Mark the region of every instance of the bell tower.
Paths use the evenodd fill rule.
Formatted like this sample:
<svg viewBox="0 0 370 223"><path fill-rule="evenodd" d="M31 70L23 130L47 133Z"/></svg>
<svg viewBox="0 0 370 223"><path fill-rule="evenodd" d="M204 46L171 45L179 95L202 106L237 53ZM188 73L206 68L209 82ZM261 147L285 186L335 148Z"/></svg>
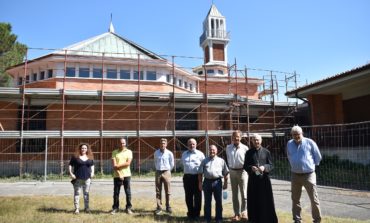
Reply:
<svg viewBox="0 0 370 223"><path fill-rule="evenodd" d="M203 23L203 32L200 38L200 45L203 50L204 55L204 62L206 69L207 75L212 76L227 76L227 45L229 41L229 34L226 30L226 20L224 16L220 13L213 3ZM200 75L204 75L203 68L198 67L194 68L194 72Z"/></svg>

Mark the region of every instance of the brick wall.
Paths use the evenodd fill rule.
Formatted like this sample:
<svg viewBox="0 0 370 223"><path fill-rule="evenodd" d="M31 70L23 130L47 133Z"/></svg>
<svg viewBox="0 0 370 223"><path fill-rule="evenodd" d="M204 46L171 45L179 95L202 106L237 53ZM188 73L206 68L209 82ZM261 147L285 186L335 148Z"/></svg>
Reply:
<svg viewBox="0 0 370 223"><path fill-rule="evenodd" d="M249 98L254 99L258 99L258 95L257 86L256 84L246 84L245 81L237 83L233 82L231 83L227 82L215 81L209 81L208 79L207 84L208 84L207 89L208 94L237 94L242 96L246 96L247 94L247 87L248 89L248 94ZM199 85L199 89L201 93L205 93L205 81L201 81Z"/></svg>
<svg viewBox="0 0 370 223"><path fill-rule="evenodd" d="M224 120L222 115L220 115L222 112L222 110L214 108L208 108L208 130L225 130L223 127L226 125L225 122L228 123L228 121ZM199 129L202 130L206 130L207 124L206 119L207 121L207 116L206 107L202 107L198 109L199 113L198 117L199 123Z"/></svg>
<svg viewBox="0 0 370 223"><path fill-rule="evenodd" d="M28 88L54 88L54 89L56 88L56 84L55 79L48 79L40 81L36 82L33 82L25 85L27 89Z"/></svg>
<svg viewBox="0 0 370 223"><path fill-rule="evenodd" d="M208 63L210 60L209 46L207 45L204 50L204 63Z"/></svg>
<svg viewBox="0 0 370 223"><path fill-rule="evenodd" d="M344 118L346 123L355 122L367 121L370 120L370 95L366 95L361 97L343 101Z"/></svg>
<svg viewBox="0 0 370 223"><path fill-rule="evenodd" d="M310 103L312 124L315 125L324 124L328 124L343 123L343 108L342 99L341 95L310 95L308 98Z"/></svg>
<svg viewBox="0 0 370 223"><path fill-rule="evenodd" d="M54 78L43 81L27 84L25 88L50 88L63 89L63 85L66 89L83 90L100 90L102 86L101 83L101 79L66 79L64 86L62 78ZM110 80L104 80L104 85L103 87L105 91L114 91L129 92L133 92L138 91L138 81ZM173 86L164 82L144 81L140 81L140 92L173 92ZM191 93L188 90L177 87L175 87L175 92L180 93Z"/></svg>
<svg viewBox="0 0 370 223"><path fill-rule="evenodd" d="M18 105L15 103L3 101L0 101L0 122L2 126L5 131L17 130L18 112ZM1 132L1 128L0 130Z"/></svg>
<svg viewBox="0 0 370 223"><path fill-rule="evenodd" d="M101 108L99 104L95 105L92 103L84 105L68 104L68 100L65 109L65 123L64 130L101 130L101 123L100 119L101 115ZM104 121L103 130L137 130L138 122L138 111L134 102L130 104L114 105L104 105ZM141 106L140 111L141 119L140 130L171 130L172 128L171 120L167 119L172 112L172 108L167 106L165 103L161 106ZM48 106L47 123L47 130L57 130L61 129L62 105L58 104Z"/></svg>
<svg viewBox="0 0 370 223"><path fill-rule="evenodd" d="M213 44L213 56L215 61L225 61L224 46L223 44Z"/></svg>

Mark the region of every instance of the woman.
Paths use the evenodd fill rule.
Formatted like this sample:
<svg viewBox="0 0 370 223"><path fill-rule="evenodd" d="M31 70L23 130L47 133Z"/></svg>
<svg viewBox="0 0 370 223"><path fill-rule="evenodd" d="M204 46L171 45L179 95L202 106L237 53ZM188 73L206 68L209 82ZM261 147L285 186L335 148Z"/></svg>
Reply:
<svg viewBox="0 0 370 223"><path fill-rule="evenodd" d="M247 204L248 218L249 222L254 223L277 223L278 221L277 216L275 210L274 201L271 182L269 177L269 173L273 168L270 152L266 149L261 146L262 141L262 137L256 133L252 141L255 147L247 151L245 158L244 168L247 172L249 176L248 180L247 195Z"/></svg>
<svg viewBox="0 0 370 223"><path fill-rule="evenodd" d="M69 165L69 173L72 179L71 183L73 184L74 190L74 198L75 214L79 214L79 200L80 190L83 189L84 204L84 208L85 212L90 213L89 204L89 191L91 182L91 178L94 177L94 168L93 155L92 151L90 147L87 143L81 143L76 149L74 156L71 159Z"/></svg>

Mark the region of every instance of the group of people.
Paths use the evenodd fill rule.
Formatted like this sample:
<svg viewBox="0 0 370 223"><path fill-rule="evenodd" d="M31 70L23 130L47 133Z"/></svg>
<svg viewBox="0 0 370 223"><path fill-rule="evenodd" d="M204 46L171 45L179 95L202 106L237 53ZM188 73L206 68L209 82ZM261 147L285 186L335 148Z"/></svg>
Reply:
<svg viewBox="0 0 370 223"><path fill-rule="evenodd" d="M234 131L232 135L232 143L226 147L226 160L218 156L218 149L216 145L209 145L209 153L207 157L197 148L197 141L191 137L187 142L188 149L182 154L181 159L184 173L183 182L188 219L197 221L200 217L202 201L202 190L204 197L204 218L205 222L211 222L212 195L215 201L215 222L222 222L223 218L222 196L223 190L227 190L229 177L231 186L233 210L234 214L231 221L247 220L254 223L277 223L278 220L275 209L272 186L269 174L273 168L270 151L262 146L262 136L254 133L252 140L253 147L249 148L241 142L242 136L241 131ZM292 139L287 142L287 155L291 169L292 214L294 223L302 222L300 199L303 186L306 190L311 202L313 223L321 222L321 214L316 184L315 167L319 165L322 157L316 143L311 139L303 137L302 127L294 126L291 130ZM170 214L174 211L170 207L171 184L171 173L175 164L174 154L167 147L167 139L161 138L159 148L154 152L155 176L156 206L155 214L160 214L163 210ZM88 144L83 143L78 146L75 155L70 159L69 170L74 189L74 199L75 213L79 214L79 195L81 188L83 192L85 212L90 212L89 205L89 191L91 179L94 175L94 167L93 154ZM112 152L112 161L114 184L113 202L111 214L119 212L119 196L122 184L126 195L126 206L125 212L132 215L131 190L130 186L131 176L130 166L133 158L133 152L126 147L126 138L121 138L119 147ZM162 185L164 188L165 196L165 210L162 203Z"/></svg>

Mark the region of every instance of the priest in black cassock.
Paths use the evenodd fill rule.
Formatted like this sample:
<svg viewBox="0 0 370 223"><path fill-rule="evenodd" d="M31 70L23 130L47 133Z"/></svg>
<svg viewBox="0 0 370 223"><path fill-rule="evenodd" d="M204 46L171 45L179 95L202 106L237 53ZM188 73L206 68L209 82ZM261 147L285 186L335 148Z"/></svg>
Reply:
<svg viewBox="0 0 370 223"><path fill-rule="evenodd" d="M247 204L248 218L249 222L254 223L277 223L278 221L277 216L275 210L274 201L271 182L269 177L269 173L273 168L270 152L265 148L261 146L262 141L262 137L256 133L252 139L254 148L248 150L245 157L244 168L247 172L249 176L247 191Z"/></svg>

